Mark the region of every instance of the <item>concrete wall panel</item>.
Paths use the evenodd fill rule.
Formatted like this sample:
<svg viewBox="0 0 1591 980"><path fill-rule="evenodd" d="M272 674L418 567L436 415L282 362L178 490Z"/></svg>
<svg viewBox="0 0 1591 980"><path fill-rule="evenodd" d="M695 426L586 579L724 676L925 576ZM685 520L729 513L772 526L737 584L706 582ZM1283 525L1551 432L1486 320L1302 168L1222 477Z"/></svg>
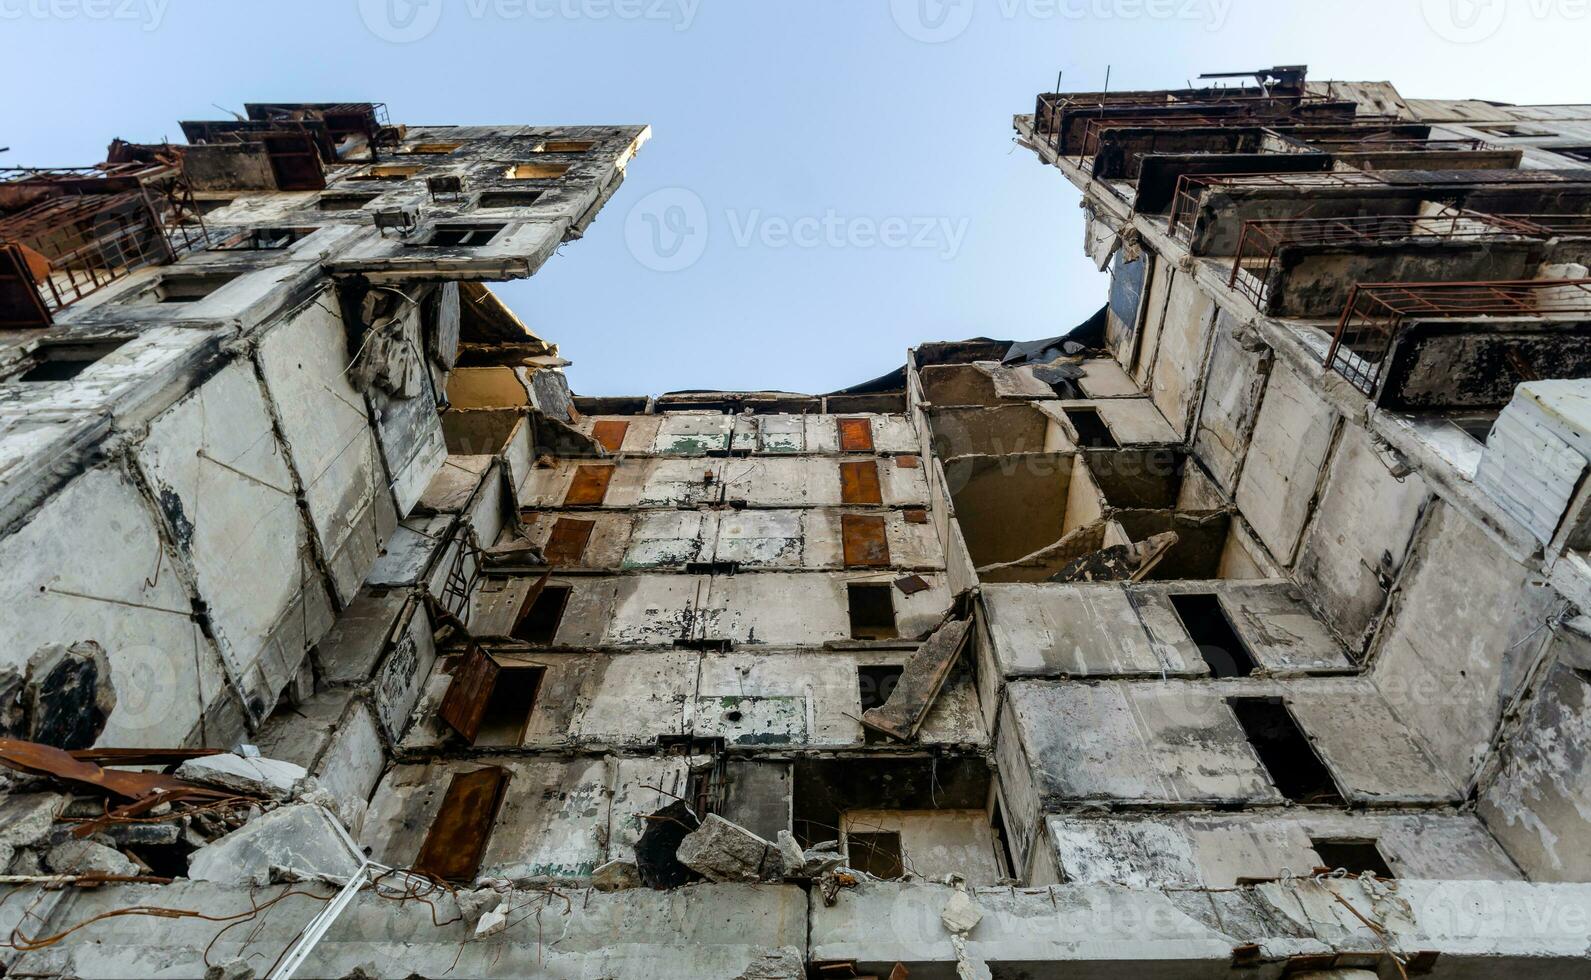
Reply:
<svg viewBox="0 0 1591 980"><path fill-rule="evenodd" d="M1280 561L1289 565L1313 501L1319 476L1330 449L1336 417L1331 408L1290 368L1278 365L1273 373L1265 394L1236 495L1241 512L1273 555Z"/></svg>

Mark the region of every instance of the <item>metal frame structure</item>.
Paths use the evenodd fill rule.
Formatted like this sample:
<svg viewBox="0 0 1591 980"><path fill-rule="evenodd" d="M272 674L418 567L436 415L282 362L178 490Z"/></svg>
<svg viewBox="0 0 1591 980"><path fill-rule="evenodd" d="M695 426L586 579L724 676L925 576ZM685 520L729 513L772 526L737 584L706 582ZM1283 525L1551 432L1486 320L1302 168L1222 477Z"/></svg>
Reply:
<svg viewBox="0 0 1591 980"><path fill-rule="evenodd" d="M1191 234L1192 225L1185 220L1198 210L1205 194L1213 187L1219 185L1228 187L1261 186L1291 187L1303 190L1343 187L1385 187L1387 182L1371 172L1357 171L1311 171L1299 173L1182 174L1178 178L1167 228L1168 234L1185 241L1184 228Z"/></svg>
<svg viewBox="0 0 1591 980"><path fill-rule="evenodd" d="M1506 220L1515 225L1532 229L1534 233L1542 237L1554 238L1591 236L1591 215L1577 214L1510 213L1493 216L1500 220Z"/></svg>
<svg viewBox="0 0 1591 980"><path fill-rule="evenodd" d="M174 263L180 256L209 245L210 237L178 158L174 160L52 169L0 168L0 190L33 202L0 219L0 241L22 257L48 317L144 266Z"/></svg>
<svg viewBox="0 0 1591 980"><path fill-rule="evenodd" d="M1140 120L1126 120L1107 118L1092 119L1086 124L1077 149L1077 163L1081 166L1087 158L1096 154L1101 140L1108 131L1116 129L1148 129L1174 131L1184 129L1212 128L1221 129L1262 129L1266 128L1250 120L1235 120L1229 116L1179 116L1175 117L1150 117Z"/></svg>
<svg viewBox="0 0 1591 980"><path fill-rule="evenodd" d="M1312 104L1327 105L1333 100L1317 95L1267 94L1251 90L1243 94L1221 95L1191 92L1185 101L1176 100L1167 92L1125 93L1119 96L1086 94L1071 96L1053 93L1038 95L1035 112L1033 131L1035 137L1059 155L1071 154L1072 149L1064 138L1068 113L1097 113L1098 117L1088 124L1102 123L1113 126L1168 125L1260 125L1284 120L1301 107ZM1140 116L1106 117L1108 109L1164 109L1163 113L1150 112ZM1229 111L1202 112L1212 109Z"/></svg>
<svg viewBox="0 0 1591 980"><path fill-rule="evenodd" d="M1450 208L1437 215L1371 215L1335 218L1283 218L1247 220L1242 227L1228 285L1251 301L1257 309L1264 309L1270 280L1280 249L1290 245L1367 245L1379 242L1407 240L1420 243L1514 239L1540 240L1551 234L1540 226L1500 216Z"/></svg>
<svg viewBox="0 0 1591 980"><path fill-rule="evenodd" d="M1353 287L1325 358L1325 366L1339 374L1362 393L1374 398L1400 327L1410 319L1462 318L1489 316L1520 317L1575 316L1591 319L1591 279L1548 280L1486 282L1357 284Z"/></svg>

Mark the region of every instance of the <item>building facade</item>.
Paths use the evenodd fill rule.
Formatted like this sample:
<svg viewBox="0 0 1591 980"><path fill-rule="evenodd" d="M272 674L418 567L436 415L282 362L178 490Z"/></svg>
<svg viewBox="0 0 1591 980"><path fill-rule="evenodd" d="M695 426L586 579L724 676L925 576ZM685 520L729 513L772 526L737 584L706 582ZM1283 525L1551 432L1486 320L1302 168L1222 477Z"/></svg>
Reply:
<svg viewBox="0 0 1591 980"><path fill-rule="evenodd" d="M527 275L591 224L648 134L645 127L397 127L379 105L250 105L245 121L184 124L186 146L112 145L111 163L81 172L16 172L0 193L0 552L10 794L1 805L8 976L1087 977L1583 977L1591 951L1591 799L1581 746L1591 665L1591 434L1591 108L1404 99L1389 83L1322 83L1287 65L1197 90L1042 94L1016 137L1081 192L1085 252L1112 282L1100 314L1061 338L923 343L880 380L822 395L724 390L611 399L573 395L558 351L503 307L484 284Z"/></svg>

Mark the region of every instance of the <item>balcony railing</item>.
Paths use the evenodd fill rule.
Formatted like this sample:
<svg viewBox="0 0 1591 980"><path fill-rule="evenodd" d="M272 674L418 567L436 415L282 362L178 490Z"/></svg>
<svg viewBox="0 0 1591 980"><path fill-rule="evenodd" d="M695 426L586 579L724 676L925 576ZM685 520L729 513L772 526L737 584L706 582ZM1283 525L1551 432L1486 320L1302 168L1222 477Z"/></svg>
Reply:
<svg viewBox="0 0 1591 980"><path fill-rule="evenodd" d="M1384 373L1392 347L1403 324L1412 319L1450 319L1484 317L1532 317L1568 319L1591 316L1591 279L1547 280L1439 283L1384 283L1355 285L1341 317L1325 360L1326 367L1342 376L1361 392L1374 398Z"/></svg>
<svg viewBox="0 0 1591 980"><path fill-rule="evenodd" d="M1453 209L1434 215L1371 215L1335 218L1290 218L1256 219L1244 221L1228 284L1251 301L1259 309L1264 309L1277 256L1284 247L1298 245L1367 245L1379 242L1408 240L1413 244L1520 239L1538 240L1551 236L1542 226L1506 217Z"/></svg>
<svg viewBox="0 0 1591 980"><path fill-rule="evenodd" d="M170 263L209 242L209 232L197 211L179 163L124 163L82 168L0 170L0 204L10 203L16 210L0 219L0 243L13 258L7 265L8 271L29 281L38 294L44 317L43 324L11 322L7 325L47 325L53 314L144 267Z"/></svg>

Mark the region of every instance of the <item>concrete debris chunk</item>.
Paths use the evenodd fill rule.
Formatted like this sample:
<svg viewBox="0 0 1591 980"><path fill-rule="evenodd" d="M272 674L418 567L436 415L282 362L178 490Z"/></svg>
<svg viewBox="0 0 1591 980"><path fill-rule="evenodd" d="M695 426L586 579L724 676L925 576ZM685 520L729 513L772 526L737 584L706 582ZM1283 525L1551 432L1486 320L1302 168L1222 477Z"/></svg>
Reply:
<svg viewBox="0 0 1591 980"><path fill-rule="evenodd" d="M838 841L821 842L802 852L801 860L794 872L787 866L786 877L807 880L819 879L844 866L846 855L841 851Z"/></svg>
<svg viewBox="0 0 1591 980"><path fill-rule="evenodd" d="M638 866L633 861L613 860L599 866L592 872L590 883L595 890L607 892L641 887L643 883Z"/></svg>
<svg viewBox="0 0 1591 980"><path fill-rule="evenodd" d="M475 937L479 939L496 935L506 930L509 920L510 906L506 900L481 916L475 927Z"/></svg>
<svg viewBox="0 0 1591 980"><path fill-rule="evenodd" d="M467 919L477 919L490 907L501 900L501 895L496 889L483 887L476 889L460 889L454 893L461 915Z"/></svg>
<svg viewBox="0 0 1591 980"><path fill-rule="evenodd" d="M43 860L43 856L37 848L23 848L17 850L6 869L7 874L21 876L39 876L47 873Z"/></svg>
<svg viewBox="0 0 1591 980"><path fill-rule="evenodd" d="M234 958L223 963L211 965L204 973L204 980L255 980L257 974L254 967L241 958Z"/></svg>
<svg viewBox="0 0 1591 980"><path fill-rule="evenodd" d="M177 844L182 837L184 829L180 821L161 823L112 824L104 828L103 833L119 847L128 847L169 846Z"/></svg>
<svg viewBox="0 0 1591 980"><path fill-rule="evenodd" d="M964 935L971 932L983 918L983 913L972 900L967 893L958 889L953 894L941 914L941 920L947 930L955 934Z"/></svg>
<svg viewBox="0 0 1591 980"><path fill-rule="evenodd" d="M9 866L17 850L39 843L49 835L56 815L66 804L67 798L61 795L48 793L34 793L10 796L0 803L0 869Z"/></svg>
<svg viewBox="0 0 1591 980"><path fill-rule="evenodd" d="M98 739L117 703L108 656L98 643L86 642L69 646L57 645L42 646L30 657L23 674L9 667L0 678L0 735L71 750L88 748Z"/></svg>
<svg viewBox="0 0 1591 980"><path fill-rule="evenodd" d="M45 861L50 870L57 874L135 876L142 873L142 869L119 851L91 840L66 840L50 849L45 856Z"/></svg>
<svg viewBox="0 0 1591 980"><path fill-rule="evenodd" d="M306 872L347 878L357 872L361 865L329 822L334 818L317 806L293 804L268 812L189 856L189 879L243 885L263 885L269 883L272 867L297 869Z"/></svg>
<svg viewBox="0 0 1591 980"><path fill-rule="evenodd" d="M942 689L969 636L971 619L950 620L935 630L909 658L899 681L885 704L868 710L862 714L862 725L903 741L915 737Z"/></svg>
<svg viewBox="0 0 1591 980"><path fill-rule="evenodd" d="M790 947L781 947L777 949L761 951L745 970L736 976L733 980L802 980L807 974L805 964L800 950Z"/></svg>
<svg viewBox="0 0 1591 980"><path fill-rule="evenodd" d="M709 814L697 829L684 837L676 853L679 861L711 881L720 882L755 882L775 879L783 875L783 861L778 846L716 814Z"/></svg>
<svg viewBox="0 0 1591 980"><path fill-rule="evenodd" d="M1114 545L1080 557L1069 563L1048 581L1056 583L1089 582L1142 581L1180 540L1177 532L1163 532L1131 545Z"/></svg>
<svg viewBox="0 0 1591 980"><path fill-rule="evenodd" d="M783 863L786 877L798 877L805 864L805 853L788 830L778 830L776 843Z"/></svg>
<svg viewBox="0 0 1591 980"><path fill-rule="evenodd" d="M808 850L806 854L806 858L801 870L799 877L814 879L820 878L844 866L845 856L840 854L822 851Z"/></svg>
<svg viewBox="0 0 1591 980"><path fill-rule="evenodd" d="M235 754L223 754L192 759L183 763L177 770L177 777L222 787L243 794L264 796L276 799L286 799L292 796L309 773L303 767L292 763L260 757L247 757Z"/></svg>

